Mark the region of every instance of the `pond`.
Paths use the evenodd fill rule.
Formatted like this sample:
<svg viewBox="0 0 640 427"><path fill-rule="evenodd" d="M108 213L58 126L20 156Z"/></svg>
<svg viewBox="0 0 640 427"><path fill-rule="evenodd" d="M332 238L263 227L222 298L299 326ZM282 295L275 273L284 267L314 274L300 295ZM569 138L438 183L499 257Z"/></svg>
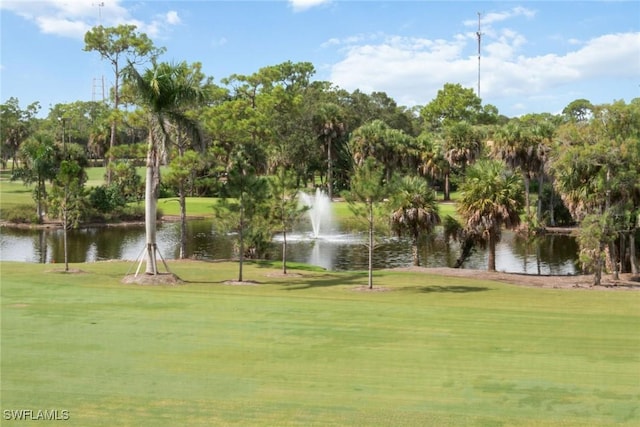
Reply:
<svg viewBox="0 0 640 427"><path fill-rule="evenodd" d="M571 275L580 273L577 260L578 246L573 236L550 234L530 242L511 232L505 231L497 248L496 259L496 270L507 272L550 275ZM368 249L363 243L363 237L335 232L315 238L303 231L288 235L288 261L301 262L320 266L330 270L362 270L368 267ZM139 258L145 245L145 231L143 225L129 225L72 230L68 231L69 247L69 263L117 259L134 261ZM47 229L41 230L2 228L0 232L0 260L7 260L40 263L64 263L63 232L59 229ZM234 257L234 238L216 233L210 220L190 220L188 224L188 236L187 257L208 260L230 259ZM374 253L374 269L411 266L411 243L408 239L387 237L377 244ZM447 243L441 233L421 242L420 253L422 265L428 267L440 267L453 266L460 252L457 243ZM157 239L161 255L168 260L179 257L180 224L175 222L159 223ZM478 248L468 261L464 264L464 268L486 270L487 252ZM268 255L270 259L281 259L281 236L275 236Z"/></svg>

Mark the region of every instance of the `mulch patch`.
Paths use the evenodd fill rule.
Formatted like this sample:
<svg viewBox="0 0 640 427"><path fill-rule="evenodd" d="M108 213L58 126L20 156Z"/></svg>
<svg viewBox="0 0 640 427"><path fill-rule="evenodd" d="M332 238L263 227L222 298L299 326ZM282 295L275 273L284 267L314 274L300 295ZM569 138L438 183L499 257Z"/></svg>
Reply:
<svg viewBox="0 0 640 427"><path fill-rule="evenodd" d="M184 283L178 276L172 273L159 273L155 275L143 273L142 274L134 275L133 274L125 276L122 280L122 283L128 284L149 285L179 285Z"/></svg>

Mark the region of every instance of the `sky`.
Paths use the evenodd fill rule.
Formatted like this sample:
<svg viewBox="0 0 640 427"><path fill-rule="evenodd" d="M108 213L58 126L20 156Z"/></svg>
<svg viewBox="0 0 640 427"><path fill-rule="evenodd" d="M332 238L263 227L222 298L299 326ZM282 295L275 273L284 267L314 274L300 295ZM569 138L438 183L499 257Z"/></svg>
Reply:
<svg viewBox="0 0 640 427"><path fill-rule="evenodd" d="M0 103L16 96L22 108L37 100L44 116L55 104L102 99L102 79L107 89L113 84L113 71L97 52L84 52L83 36L91 27L133 24L167 52L160 59L173 62L199 62L216 83L233 74L251 75L263 67L288 61L313 63L316 71L313 79L326 80L347 91L385 92L400 105L410 107L429 104L446 83L458 83L479 93L483 103L495 105L500 113L512 118L527 113L558 113L573 100L586 99L597 105L640 97L640 1L432 1L282 0L278 1L108 0L0 0ZM480 17L480 68L478 64L478 13Z"/></svg>

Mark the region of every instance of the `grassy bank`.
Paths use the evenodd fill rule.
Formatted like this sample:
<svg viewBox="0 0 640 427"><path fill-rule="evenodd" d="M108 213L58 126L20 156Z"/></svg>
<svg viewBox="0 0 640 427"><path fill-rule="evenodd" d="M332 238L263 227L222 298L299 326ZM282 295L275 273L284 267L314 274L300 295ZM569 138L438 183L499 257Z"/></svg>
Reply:
<svg viewBox="0 0 640 427"><path fill-rule="evenodd" d="M11 175L9 170L2 170L0 174L0 219L4 218L2 212L19 205L32 205L35 212L35 203L32 196L33 185L26 186L20 181L10 181ZM213 207L217 202L217 198L203 197L188 197L187 202L187 215L191 217L210 217L214 216ZM106 167L91 167L86 169L88 178L86 188L103 185ZM163 215L176 216L180 214L177 198L169 198L159 199L158 206ZM336 202L333 206L334 214L337 220L341 222L348 221L353 215L346 202ZM443 218L447 215L457 216L454 203L441 203L440 208L440 213ZM144 179L144 168L138 168L138 173Z"/></svg>
<svg viewBox="0 0 640 427"><path fill-rule="evenodd" d="M170 267L188 283L180 286L142 286L121 284L120 279L131 267L131 263L111 262L71 265L83 273L67 274L51 271L57 266L0 262L2 318L2 410L49 409L69 410L69 426L247 425L474 425L575 426L638 425L640 421L640 336L640 293L535 289L476 280L387 271L375 272L375 286L388 288L388 292L366 292L353 290L366 282L366 272L335 273L298 269L288 279L271 276L278 268L254 263L245 268L245 279L256 281L254 286L226 285L224 281L237 277L237 263L172 262Z"/></svg>

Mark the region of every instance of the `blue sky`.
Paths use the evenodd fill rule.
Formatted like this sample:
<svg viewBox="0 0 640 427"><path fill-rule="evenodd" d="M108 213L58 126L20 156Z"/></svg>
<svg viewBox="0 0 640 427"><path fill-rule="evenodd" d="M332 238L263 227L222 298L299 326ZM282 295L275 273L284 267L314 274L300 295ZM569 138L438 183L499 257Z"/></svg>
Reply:
<svg viewBox="0 0 640 427"><path fill-rule="evenodd" d="M201 62L205 72L217 81L232 74L250 74L262 67L288 61L309 61L315 65L317 80L327 80L346 90L384 91L403 106L427 105L447 81L477 90L478 68L476 30L480 11L482 39L480 93L483 103L495 104L501 113L511 117L532 112L558 113L574 99L585 98L596 104L640 97L640 1L506 1L496 2L462 1L349 1L330 0L228 1L18 0L0 0L0 102L16 96L23 107L39 100L44 116L54 104L101 98L100 80L103 75L107 86L113 85L113 72L96 52L83 52L83 34L94 25L114 26L124 23L134 24L158 45L168 48L163 60Z"/></svg>

